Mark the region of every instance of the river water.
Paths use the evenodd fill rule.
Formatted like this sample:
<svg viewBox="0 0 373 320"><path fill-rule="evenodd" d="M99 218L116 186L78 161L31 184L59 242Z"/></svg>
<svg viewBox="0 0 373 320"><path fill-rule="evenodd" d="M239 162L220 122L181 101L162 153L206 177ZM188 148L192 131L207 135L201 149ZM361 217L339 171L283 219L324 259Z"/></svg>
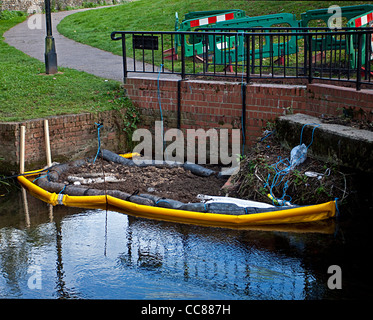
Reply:
<svg viewBox="0 0 373 320"><path fill-rule="evenodd" d="M193 299L275 300L372 299L368 268L372 244L372 224L371 212L355 212L340 221L330 220L326 222L287 229L280 226L272 229L235 230L220 228L205 227L142 219L111 211L68 208L60 206L52 207L20 191L0 197L0 298L55 299L59 298L84 299ZM328 268L333 265L339 266L341 273L328 272ZM335 284L341 283L342 289L330 288L328 281Z"/></svg>

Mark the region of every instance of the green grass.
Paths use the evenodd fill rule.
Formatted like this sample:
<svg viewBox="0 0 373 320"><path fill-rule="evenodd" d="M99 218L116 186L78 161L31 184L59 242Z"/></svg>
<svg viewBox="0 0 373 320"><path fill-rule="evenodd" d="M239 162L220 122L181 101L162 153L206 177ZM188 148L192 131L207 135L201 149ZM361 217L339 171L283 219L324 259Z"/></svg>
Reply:
<svg viewBox="0 0 373 320"><path fill-rule="evenodd" d="M116 54L121 56L121 44L119 41L115 42L110 39L111 31L173 31L175 23L175 12L178 12L179 18L180 22L186 13L196 11L223 9L240 9L245 10L247 16L255 16L279 13L294 13L300 20L300 14L308 10L322 8L326 8L337 3L341 6L356 5L373 2L359 1L261 1L236 0L232 1L220 0L137 0L123 5L96 10L77 13L66 17L57 27L58 31L64 35L79 42L87 44Z"/></svg>
<svg viewBox="0 0 373 320"><path fill-rule="evenodd" d="M123 5L97 10L76 13L65 18L57 27L60 33L76 41L111 52L118 55L122 55L121 41L112 41L110 37L111 31L173 31L175 23L175 11L178 13L180 23L187 12L223 9L243 9L249 17L279 13L293 13L300 21L300 14L309 10L328 7L337 3L333 1L257 1L237 0L233 1L219 0L138 0ZM156 51L154 57L149 49L143 53L145 61L159 66L162 62L161 50ZM186 58L186 71L190 73L202 72L203 65L193 63L192 58ZM173 65L170 61L164 60L165 69L173 69L177 72L181 72L181 60L174 61ZM159 40L159 44L163 41L163 49L168 49L174 46L170 36L165 36ZM367 3L363 1L338 1L338 5L342 6L357 5ZM130 36L126 37L127 55L133 58L132 42ZM142 50L136 50L136 59L142 60ZM324 22L312 22L309 26L322 26ZM217 66L216 72L222 71L224 66ZM238 72L242 72L241 66Z"/></svg>
<svg viewBox="0 0 373 320"><path fill-rule="evenodd" d="M117 108L116 97L120 96L120 82L103 79L86 73L66 68L59 68L59 74L53 75L45 75L45 64L15 49L4 42L3 33L10 28L26 19L26 15L13 15L5 20L0 18L0 121L19 121L29 119L46 117L56 115L103 111ZM44 50L42 45L39 50Z"/></svg>

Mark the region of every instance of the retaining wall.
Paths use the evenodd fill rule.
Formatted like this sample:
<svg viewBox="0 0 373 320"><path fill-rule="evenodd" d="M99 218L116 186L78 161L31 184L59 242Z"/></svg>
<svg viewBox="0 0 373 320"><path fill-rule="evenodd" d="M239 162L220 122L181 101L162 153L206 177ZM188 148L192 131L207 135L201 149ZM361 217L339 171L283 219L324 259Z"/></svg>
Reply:
<svg viewBox="0 0 373 320"><path fill-rule="evenodd" d="M268 122L273 122L278 116L293 113L304 113L312 116L331 115L343 115L343 109L354 109L357 117L373 118L373 90L364 89L360 91L350 88L324 84L292 85L270 84L248 84L246 90L246 115L245 142L248 147L260 137ZM226 129L241 129L242 100L240 83L194 80L182 81L180 87L181 129ZM103 148L118 152L130 151L125 149L125 137L123 131L123 122L117 111L108 111L98 114L65 115L48 118L49 124L52 159L56 161L66 161L94 155L97 150L97 128L94 123L100 121L104 121L104 126L101 130ZM44 166L46 162L43 119L17 122L0 123L0 159L0 172L17 172L19 167L19 138L21 125L26 125L26 171ZM155 120L160 120L157 80L129 78L124 85L128 95L140 109L142 116L141 127L154 129ZM177 127L178 92L178 82L173 80L161 80L160 85L160 95L165 129Z"/></svg>
<svg viewBox="0 0 373 320"><path fill-rule="evenodd" d="M92 114L88 113L76 115L67 115L48 117L52 160L53 161L63 162L95 155L98 147L98 138L96 122L103 122L104 126L100 130L101 142L106 148L117 152L122 151L125 145L125 137L123 133L123 122L118 115L118 111L108 111L97 114ZM45 140L44 133L44 119L35 119L19 122L8 122L0 123L0 140L1 144L0 153L0 172L7 173L19 171L20 146L20 129L23 124L26 128L25 155L25 169L30 170L40 168L46 166Z"/></svg>
<svg viewBox="0 0 373 320"><path fill-rule="evenodd" d="M2 0L2 10L11 10L26 11L30 10L31 12L35 7L44 8L44 0ZM80 6L84 3L90 2L99 4L100 0L51 0L51 6L58 10L64 9L68 6L72 7L76 7ZM106 0L106 4L116 4L125 1L123 0Z"/></svg>
<svg viewBox="0 0 373 320"><path fill-rule="evenodd" d="M356 92L356 88L342 87L326 84L315 83L304 85L258 84L249 84L246 88L246 115L245 141L248 146L261 136L268 122L273 122L277 116L295 113L302 113L313 116L330 115L339 116L343 115L343 109L354 110L355 117L365 117L373 121L373 90L364 89ZM193 80L181 81L180 109L181 113L181 129L193 128L197 129L222 128L241 128L242 102L241 83ZM124 86L130 99L141 109L143 116L143 126L152 127L155 120L160 120L157 80L128 78ZM178 104L177 81L163 80L160 84L160 95L165 129L177 126L177 114Z"/></svg>

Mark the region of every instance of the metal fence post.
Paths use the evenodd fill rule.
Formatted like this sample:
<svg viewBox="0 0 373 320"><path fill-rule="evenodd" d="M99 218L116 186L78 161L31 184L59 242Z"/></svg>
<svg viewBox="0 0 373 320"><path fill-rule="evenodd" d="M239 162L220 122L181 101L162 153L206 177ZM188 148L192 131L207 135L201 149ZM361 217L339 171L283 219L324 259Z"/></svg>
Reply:
<svg viewBox="0 0 373 320"><path fill-rule="evenodd" d="M127 67L126 50L126 38L125 40L126 35L124 34L121 35L122 45L122 49L123 65L124 83L126 83L127 75Z"/></svg>
<svg viewBox="0 0 373 320"><path fill-rule="evenodd" d="M255 74L255 35L252 35L252 43L251 47L252 55L252 66L251 73L254 74ZM255 32L255 30L252 31Z"/></svg>
<svg viewBox="0 0 373 320"><path fill-rule="evenodd" d="M357 35L358 39L358 50L357 63L356 86L356 90L358 90L358 92L361 88L361 83L362 57L363 52L362 51L362 33L359 32ZM368 50L365 50L366 54Z"/></svg>
<svg viewBox="0 0 373 320"><path fill-rule="evenodd" d="M245 34L246 50L246 83L248 84L250 81L250 38L249 36Z"/></svg>
<svg viewBox="0 0 373 320"><path fill-rule="evenodd" d="M181 76L184 81L185 79L185 41L185 36L182 32L181 37L181 61L182 65Z"/></svg>
<svg viewBox="0 0 373 320"><path fill-rule="evenodd" d="M312 83L313 78L312 73L312 39L312 34L310 35L308 35L308 82L311 83Z"/></svg>
<svg viewBox="0 0 373 320"><path fill-rule="evenodd" d="M308 40L305 35L304 38L304 49L303 66L303 75L306 76L307 74L307 65L308 65L307 61L308 45Z"/></svg>

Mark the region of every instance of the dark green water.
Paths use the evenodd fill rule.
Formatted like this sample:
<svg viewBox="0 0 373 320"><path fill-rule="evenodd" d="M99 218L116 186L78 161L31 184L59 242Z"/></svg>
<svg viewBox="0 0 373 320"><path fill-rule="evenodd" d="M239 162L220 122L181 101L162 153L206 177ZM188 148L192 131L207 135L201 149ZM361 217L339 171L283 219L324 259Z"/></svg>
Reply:
<svg viewBox="0 0 373 320"><path fill-rule="evenodd" d="M371 212L356 212L338 222L333 220L320 224L307 226L302 232L291 230L234 230L194 226L141 219L110 211L77 209L58 206L50 210L48 205L27 194L28 214L26 214L21 192L14 192L0 199L0 298L37 298L50 299L63 298L104 299L220 299L276 300L372 299L371 281L367 275L372 247L372 224ZM341 281L342 289L329 289L328 280L331 275L327 271L330 265L338 265L342 272Z"/></svg>

